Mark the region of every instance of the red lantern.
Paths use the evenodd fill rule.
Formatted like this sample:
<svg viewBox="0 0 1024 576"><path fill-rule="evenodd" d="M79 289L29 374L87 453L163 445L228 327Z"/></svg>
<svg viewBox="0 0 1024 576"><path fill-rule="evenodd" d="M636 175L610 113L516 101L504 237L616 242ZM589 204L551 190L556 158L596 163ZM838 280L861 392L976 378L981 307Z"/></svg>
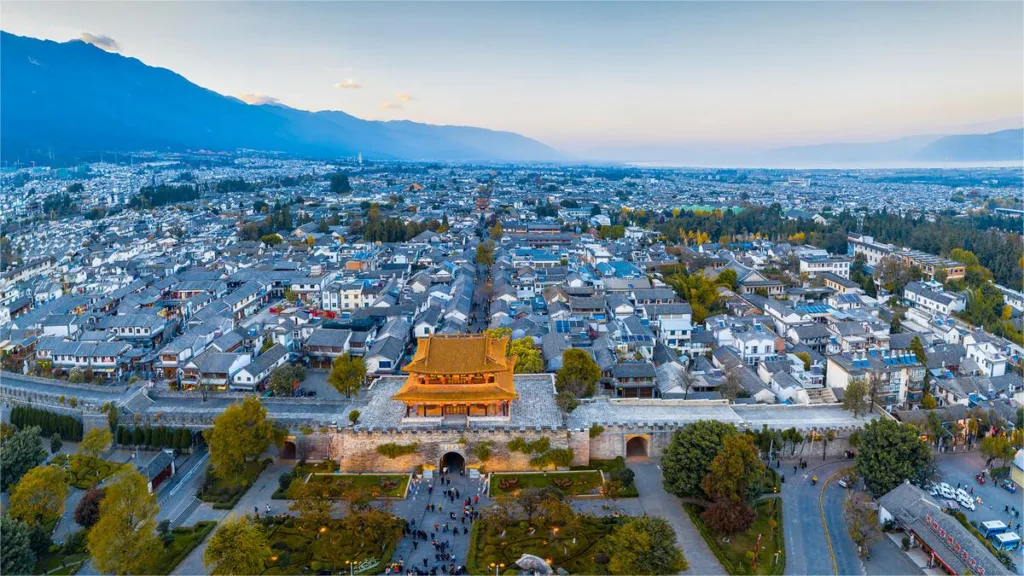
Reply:
<svg viewBox="0 0 1024 576"><path fill-rule="evenodd" d="M966 561L969 559L969 555L967 551L965 550L964 550L961 555L964 561Z"/></svg>
<svg viewBox="0 0 1024 576"><path fill-rule="evenodd" d="M956 544L955 542L953 548L956 553L960 553L961 551L961 545L957 542Z"/></svg>

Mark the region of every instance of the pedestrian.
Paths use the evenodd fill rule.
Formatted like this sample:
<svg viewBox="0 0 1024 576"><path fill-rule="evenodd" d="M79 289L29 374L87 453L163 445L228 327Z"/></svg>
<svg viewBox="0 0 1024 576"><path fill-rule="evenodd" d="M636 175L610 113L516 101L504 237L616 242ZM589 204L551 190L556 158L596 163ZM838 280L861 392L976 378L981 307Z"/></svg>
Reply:
<svg viewBox="0 0 1024 576"><path fill-rule="evenodd" d="M1009 513L1009 505L1005 505L1004 508L1004 513Z"/></svg>
<svg viewBox="0 0 1024 576"><path fill-rule="evenodd" d="M266 514L269 516L271 512L271 509L269 504L267 504L266 507Z"/></svg>
<svg viewBox="0 0 1024 576"><path fill-rule="evenodd" d="M479 501L479 495L475 495L477 496L474 496L474 504L477 504Z"/></svg>
<svg viewBox="0 0 1024 576"><path fill-rule="evenodd" d="M259 510L258 506L254 506L254 512L257 517L259 516Z"/></svg>

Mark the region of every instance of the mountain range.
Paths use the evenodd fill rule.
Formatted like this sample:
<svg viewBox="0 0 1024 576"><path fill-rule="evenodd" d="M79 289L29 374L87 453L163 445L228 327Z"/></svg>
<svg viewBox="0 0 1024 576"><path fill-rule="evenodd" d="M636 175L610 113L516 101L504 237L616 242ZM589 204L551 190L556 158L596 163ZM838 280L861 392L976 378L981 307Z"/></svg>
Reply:
<svg viewBox="0 0 1024 576"><path fill-rule="evenodd" d="M874 162L912 162L916 163L967 162L1000 162L1024 160L1024 129L1018 128L980 134L925 135L907 137L888 141L864 143L832 143L783 148L770 151L763 156L768 160L778 162L820 162L843 163Z"/></svg>
<svg viewBox="0 0 1024 576"><path fill-rule="evenodd" d="M471 127L430 125L408 121L367 121L339 111L308 112L276 104L255 105L203 88L170 70L149 66L138 60L109 52L78 40L60 43L0 32L0 154L8 161L53 157L73 158L117 150L197 150L230 151L245 149L280 152L309 157L355 156L361 152L366 158L419 160L486 161L558 161L561 153L535 140L513 133Z"/></svg>
<svg viewBox="0 0 1024 576"><path fill-rule="evenodd" d="M567 161L568 156L538 141L514 133L462 126L440 126L408 121L367 121L340 111L309 112L277 104L250 104L196 85L173 71L146 65L139 60L103 50L80 40L59 43L0 32L0 155L5 161L54 160L69 162L95 158L102 152L147 150L276 151L299 156L326 158L362 155L372 159L475 161ZM1024 128L985 133L920 135L882 142L821 144L756 151L737 146L695 144L603 145L599 143L575 150L577 159L715 166L776 166L807 167L831 164L855 167L879 163L891 165L1021 161L1024 157Z"/></svg>

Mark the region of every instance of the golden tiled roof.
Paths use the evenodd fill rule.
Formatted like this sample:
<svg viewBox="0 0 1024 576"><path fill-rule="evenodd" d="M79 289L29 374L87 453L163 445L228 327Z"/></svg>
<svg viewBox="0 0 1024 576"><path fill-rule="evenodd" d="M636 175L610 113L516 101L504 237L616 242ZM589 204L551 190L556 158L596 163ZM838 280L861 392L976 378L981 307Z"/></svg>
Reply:
<svg viewBox="0 0 1024 576"><path fill-rule="evenodd" d="M466 335L462 336L437 336L419 339L415 356L404 368L409 374L402 388L393 398L406 403L467 403L516 399L513 372L516 358L505 355L509 338L490 338L485 335ZM493 377L495 382L449 382L444 376L461 376L464 381L467 375L479 375L481 380ZM420 382L428 375L427 382ZM429 383L434 379L438 383Z"/></svg>
<svg viewBox="0 0 1024 576"><path fill-rule="evenodd" d="M499 372L512 369L514 364L506 353L509 338L491 338L486 335L456 335L419 338L416 352L410 363L403 368L406 372L425 374L473 374Z"/></svg>

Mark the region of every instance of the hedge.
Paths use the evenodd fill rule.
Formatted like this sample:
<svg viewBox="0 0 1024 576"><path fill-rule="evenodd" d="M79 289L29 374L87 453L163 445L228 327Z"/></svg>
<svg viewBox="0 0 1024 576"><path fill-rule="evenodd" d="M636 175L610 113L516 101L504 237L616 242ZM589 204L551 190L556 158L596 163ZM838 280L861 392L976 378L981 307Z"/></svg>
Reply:
<svg viewBox="0 0 1024 576"><path fill-rule="evenodd" d="M80 441L83 436L83 423L74 417L26 406L15 406L11 412L11 423L20 429L27 427L36 426L40 427L42 436L49 437L58 432L63 440L74 441Z"/></svg>
<svg viewBox="0 0 1024 576"><path fill-rule="evenodd" d="M149 426L132 428L119 425L115 438L117 443L123 446L131 446L154 449L175 449L179 451L189 450L193 444L193 434L188 428L175 428L163 426L153 428Z"/></svg>

